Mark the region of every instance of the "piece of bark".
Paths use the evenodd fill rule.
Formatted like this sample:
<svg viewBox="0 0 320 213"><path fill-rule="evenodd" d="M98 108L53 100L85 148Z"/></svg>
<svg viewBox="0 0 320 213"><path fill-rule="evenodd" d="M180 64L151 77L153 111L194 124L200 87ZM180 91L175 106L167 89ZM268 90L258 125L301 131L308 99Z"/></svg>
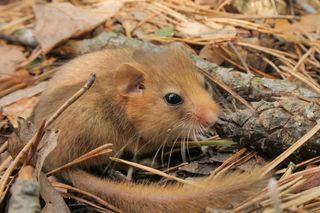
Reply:
<svg viewBox="0 0 320 213"><path fill-rule="evenodd" d="M239 110L233 113L223 113L220 117L215 126L216 131L223 137L230 137L242 145L252 146L272 155L278 155L299 139L315 125L320 119L320 106L316 103L307 101L293 97L283 97L281 100L270 102L263 101L252 103L256 109L255 111L247 110L249 109ZM294 160L299 160L320 155L320 132L318 132L304 145L292 154Z"/></svg>
<svg viewBox="0 0 320 213"><path fill-rule="evenodd" d="M237 105L239 109L234 112L229 111L222 114L216 125L216 128L221 136L232 138L239 143L259 148L271 155L277 155L290 146L314 126L320 115L320 94L308 88L286 80L278 80L263 78L249 74L243 73L230 68L221 67L207 61L191 53L190 56L197 66L209 72L217 79L223 82L245 99L252 102L257 110L253 111ZM110 32L103 32L95 38L78 41L70 41L64 46L60 48L60 51L75 56L90 52L104 48L118 48L129 47L144 48L156 51L160 51L163 47L153 44ZM320 142L319 135L311 138L308 143L293 154L297 158L305 158L320 154ZM228 99L233 98L229 95Z"/></svg>
<svg viewBox="0 0 320 213"><path fill-rule="evenodd" d="M50 184L46 176L42 173L41 172L39 177L40 187L40 191L41 195L45 202L46 203L44 208L43 208L41 212L44 213L70 213L70 210L64 201L64 200L60 193Z"/></svg>

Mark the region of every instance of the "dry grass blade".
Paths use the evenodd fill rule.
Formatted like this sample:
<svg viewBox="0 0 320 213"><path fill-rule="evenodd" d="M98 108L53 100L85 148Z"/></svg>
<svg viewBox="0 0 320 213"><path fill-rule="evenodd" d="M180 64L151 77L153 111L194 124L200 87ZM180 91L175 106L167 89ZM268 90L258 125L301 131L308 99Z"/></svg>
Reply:
<svg viewBox="0 0 320 213"><path fill-rule="evenodd" d="M7 141L3 143L0 148L0 154L4 152L8 147L8 141Z"/></svg>
<svg viewBox="0 0 320 213"><path fill-rule="evenodd" d="M11 155L10 157L9 155L5 160L4 159L0 165L0 175L2 172L8 165L12 159Z"/></svg>
<svg viewBox="0 0 320 213"><path fill-rule="evenodd" d="M57 182L53 182L51 183L57 190L61 189L65 189L73 191L84 195L95 200L98 203L104 206L109 209L113 210L115 212L123 213L121 212L123 211L115 207L99 197L93 194L82 190L77 188L63 183Z"/></svg>
<svg viewBox="0 0 320 213"><path fill-rule="evenodd" d="M294 179L301 177L309 176L317 173L320 172L320 166L316 167L314 167L309 169L303 170L299 172L294 173L281 180L277 181L280 183L278 184L283 184L293 180Z"/></svg>
<svg viewBox="0 0 320 213"><path fill-rule="evenodd" d="M315 126L302 137L296 142L291 146L284 152L276 158L270 163L264 167L264 171L262 174L262 176L266 175L268 173L278 165L300 147L305 143L314 135L320 130L320 122L318 122Z"/></svg>
<svg viewBox="0 0 320 213"><path fill-rule="evenodd" d="M261 193L254 197L244 202L238 206L234 209L232 210L235 212L242 212L247 208L262 201L267 199L269 196L267 192L267 190L263 190ZM280 190L280 194L283 194L283 190L284 191L291 187L297 185L295 184L299 184L304 180L300 180L303 178L299 177L301 178L297 178L285 184L281 185L278 189L279 192Z"/></svg>
<svg viewBox="0 0 320 213"><path fill-rule="evenodd" d="M6 89L0 91L0 98L5 96L11 93L20 89L22 89L28 86L30 86L41 81L45 80L54 74L58 69L53 69L39 76L37 76L26 82L24 82L17 84L13 85L13 86Z"/></svg>
<svg viewBox="0 0 320 213"><path fill-rule="evenodd" d="M47 173L47 175L50 175L61 170L76 164L80 163L89 159L92 158L106 154L112 152L112 149L109 148L113 145L111 144L105 144L85 154L70 162L62 166L52 170Z"/></svg>
<svg viewBox="0 0 320 213"><path fill-rule="evenodd" d="M240 96L228 86L211 75L211 74L204 70L200 69L200 73L201 73L209 79L220 87L222 88L229 93L236 99L247 107L252 110L255 110L250 103L249 103L244 99Z"/></svg>
<svg viewBox="0 0 320 213"><path fill-rule="evenodd" d="M62 196L66 198L71 199L69 198L76 200L80 202L91 206L95 208L97 211L109 213L113 213L113 212L108 210L108 209L101 207L97 205L92 202L78 196L73 195L68 193L62 193Z"/></svg>
<svg viewBox="0 0 320 213"><path fill-rule="evenodd" d="M231 140L225 139L219 139L217 140L212 140L196 141L187 141L188 145L193 146L229 146L236 145L236 143ZM177 142L177 144L181 144L184 142Z"/></svg>
<svg viewBox="0 0 320 213"><path fill-rule="evenodd" d="M133 167L138 168L142 170L147 171L154 174L170 179L171 179L184 184L195 185L196 187L196 184L192 183L192 182L181 179L167 174L159 170L149 167L136 163L132 162L117 158L114 157L110 157L110 159L116 162L118 162L126 164Z"/></svg>
<svg viewBox="0 0 320 213"><path fill-rule="evenodd" d="M320 196L320 186L310 189L305 191L301 193L300 194L297 198L293 199L290 201L282 204L281 207L282 210L285 209L293 207L296 207L309 201Z"/></svg>
<svg viewBox="0 0 320 213"><path fill-rule="evenodd" d="M33 15L29 15L29 16L24 17L11 22L0 27L0 32L13 27L16 25L20 24L33 18L34 17Z"/></svg>
<svg viewBox="0 0 320 213"><path fill-rule="evenodd" d="M292 163L290 163L283 174L279 180L283 180L284 179L293 173L293 170L297 167Z"/></svg>
<svg viewBox="0 0 320 213"><path fill-rule="evenodd" d="M247 43L243 42L236 42L235 44L240 46L247 47L264 52L265 53L272 55L279 58L280 59L289 63L292 65L294 65L295 64L293 60L290 60L293 59L297 59L297 56L290 53L289 53L274 49L261 46ZM290 57L291 59L289 59Z"/></svg>
<svg viewBox="0 0 320 213"><path fill-rule="evenodd" d="M245 69L247 73L251 73L252 75L252 73L247 64L237 49L231 42L228 42L228 44L232 49L235 53L240 61L242 65Z"/></svg>
<svg viewBox="0 0 320 213"><path fill-rule="evenodd" d="M315 164L320 162L320 156L318 156L310 159L297 164L296 166L297 168L310 164Z"/></svg>
<svg viewBox="0 0 320 213"><path fill-rule="evenodd" d="M238 159L239 159L240 156L244 154L247 150L246 148L243 148L237 152L224 161L217 169L215 169L212 175L216 175L217 174L221 171L227 166L231 164Z"/></svg>

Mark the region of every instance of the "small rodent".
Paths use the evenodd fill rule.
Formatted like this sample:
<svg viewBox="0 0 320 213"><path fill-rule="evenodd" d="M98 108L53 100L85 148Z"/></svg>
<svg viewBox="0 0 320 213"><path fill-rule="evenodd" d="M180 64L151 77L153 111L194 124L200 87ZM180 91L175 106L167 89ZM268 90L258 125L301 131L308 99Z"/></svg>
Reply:
<svg viewBox="0 0 320 213"><path fill-rule="evenodd" d="M47 90L43 93L34 112L34 121L38 125L55 111L84 84L90 73L96 73L97 78L92 88L66 110L49 128L60 129L58 145L45 161L44 170L49 171L63 165L84 154L106 143L112 143L113 154L117 153L123 149L135 155L155 152L162 145L171 145L178 138L195 136L214 124L218 116L219 108L210 95L204 78L193 63L182 51L175 48L170 48L157 53L140 49L126 49L104 50L81 56L64 65L49 82ZM234 174L230 177L216 178L208 178L202 181L196 186L187 186L177 185L161 186L154 184L121 183L99 178L85 171L88 167L108 164L108 155L94 158L67 169L59 174L65 178L77 187L95 194L106 200L117 207L127 212L203 212L207 206L218 208L226 208L252 194L260 181L258 175L242 174Z"/></svg>

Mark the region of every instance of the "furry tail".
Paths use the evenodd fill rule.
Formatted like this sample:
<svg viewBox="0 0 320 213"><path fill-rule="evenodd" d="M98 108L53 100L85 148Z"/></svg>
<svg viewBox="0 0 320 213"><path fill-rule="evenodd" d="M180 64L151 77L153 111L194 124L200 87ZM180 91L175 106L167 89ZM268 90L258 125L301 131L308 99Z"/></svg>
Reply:
<svg viewBox="0 0 320 213"><path fill-rule="evenodd" d="M82 170L69 170L66 178L70 180L74 186L92 193L104 199L115 206L127 212L133 213L137 212L142 213L153 212L157 213L166 212L203 212L208 207L223 209L230 209L235 205L256 194L266 185L267 181L258 177L261 173L256 170L251 173L234 173L220 177L215 178L209 177L199 182L195 185L184 185L174 184L165 186L161 186L157 184L140 184L116 182L105 179L101 179Z"/></svg>

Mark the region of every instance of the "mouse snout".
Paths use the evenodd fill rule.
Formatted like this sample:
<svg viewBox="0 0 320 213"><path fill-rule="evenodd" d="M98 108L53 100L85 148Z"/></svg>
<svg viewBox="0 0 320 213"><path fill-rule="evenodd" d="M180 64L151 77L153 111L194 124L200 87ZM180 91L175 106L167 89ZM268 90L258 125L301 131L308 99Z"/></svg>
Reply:
<svg viewBox="0 0 320 213"><path fill-rule="evenodd" d="M216 107L212 107L203 106L199 107L195 114L196 121L204 127L208 128L214 125L218 118L218 110Z"/></svg>

